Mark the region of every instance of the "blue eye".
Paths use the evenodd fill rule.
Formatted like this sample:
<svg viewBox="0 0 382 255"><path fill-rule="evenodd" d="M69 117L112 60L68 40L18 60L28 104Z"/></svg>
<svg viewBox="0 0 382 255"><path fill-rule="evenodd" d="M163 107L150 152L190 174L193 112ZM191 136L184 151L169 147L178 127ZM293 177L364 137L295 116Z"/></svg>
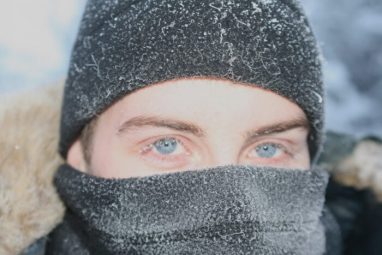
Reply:
<svg viewBox="0 0 382 255"><path fill-rule="evenodd" d="M162 154L169 154L175 151L178 143L176 139L172 138L163 138L153 143L154 146L157 151Z"/></svg>
<svg viewBox="0 0 382 255"><path fill-rule="evenodd" d="M275 144L269 143L265 143L267 144L262 144L256 147L256 153L259 157L264 158L269 158L274 157L277 153L278 148L279 150L279 146Z"/></svg>

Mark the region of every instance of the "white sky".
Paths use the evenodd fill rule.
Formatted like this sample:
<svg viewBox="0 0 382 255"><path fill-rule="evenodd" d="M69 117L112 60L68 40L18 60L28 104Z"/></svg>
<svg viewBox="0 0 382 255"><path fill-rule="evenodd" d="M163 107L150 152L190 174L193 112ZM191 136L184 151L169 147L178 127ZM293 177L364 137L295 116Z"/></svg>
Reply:
<svg viewBox="0 0 382 255"><path fill-rule="evenodd" d="M63 75L63 71L67 65L70 51L85 0L7 0L0 0L0 91L10 89L21 87L38 85L45 81L48 82L56 79Z"/></svg>

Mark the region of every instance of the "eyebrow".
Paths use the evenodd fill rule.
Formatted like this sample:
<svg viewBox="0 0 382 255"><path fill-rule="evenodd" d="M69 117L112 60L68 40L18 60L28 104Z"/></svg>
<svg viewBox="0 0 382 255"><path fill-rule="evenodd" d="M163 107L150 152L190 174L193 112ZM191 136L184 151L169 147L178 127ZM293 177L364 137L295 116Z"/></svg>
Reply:
<svg viewBox="0 0 382 255"><path fill-rule="evenodd" d="M254 140L260 137L266 136L273 135L286 132L294 129L301 128L309 132L310 130L310 125L307 119L303 116L298 116L298 117L290 120L277 123L265 126L252 130L248 131L244 134L245 144L244 146L251 143Z"/></svg>
<svg viewBox="0 0 382 255"><path fill-rule="evenodd" d="M118 133L123 133L133 128L145 126L162 127L172 129L183 132L189 133L199 137L204 137L205 135L204 131L196 125L188 122L172 119L153 116L138 116L130 119L122 124L118 130Z"/></svg>
<svg viewBox="0 0 382 255"><path fill-rule="evenodd" d="M171 129L192 134L198 137L206 137L205 133L202 128L192 123L175 119L165 118L160 117L156 116L138 116L130 119L122 124L118 129L118 134L126 133L130 130L139 127L147 126L158 127L162 127ZM272 135L285 132L294 129L299 128L303 128L309 131L310 127L308 120L302 116L298 117L290 120L268 125L248 131L243 135L246 142L246 144L259 137Z"/></svg>

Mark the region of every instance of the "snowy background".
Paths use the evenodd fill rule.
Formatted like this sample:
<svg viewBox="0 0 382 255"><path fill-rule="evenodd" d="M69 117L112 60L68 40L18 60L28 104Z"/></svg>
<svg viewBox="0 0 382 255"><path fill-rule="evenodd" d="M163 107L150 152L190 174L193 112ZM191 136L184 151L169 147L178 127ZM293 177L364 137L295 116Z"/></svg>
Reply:
<svg viewBox="0 0 382 255"><path fill-rule="evenodd" d="M334 130L350 133L360 136L368 134L382 135L382 0L302 0L304 7L323 50L325 58L324 68L327 90L327 127ZM74 41L85 2L85 0L0 0L0 93L6 93L27 87L38 86L56 81L65 77L72 45Z"/></svg>

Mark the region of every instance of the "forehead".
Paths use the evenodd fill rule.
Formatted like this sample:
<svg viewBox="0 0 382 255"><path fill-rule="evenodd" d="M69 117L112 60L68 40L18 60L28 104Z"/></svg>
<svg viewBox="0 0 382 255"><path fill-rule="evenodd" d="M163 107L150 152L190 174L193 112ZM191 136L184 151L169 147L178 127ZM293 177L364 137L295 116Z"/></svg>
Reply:
<svg viewBox="0 0 382 255"><path fill-rule="evenodd" d="M262 89L254 85L248 85L238 84L230 81L213 79L205 78L207 79L184 79L172 80L145 87L127 95L112 106L105 113L112 116L115 121L126 121L126 119L142 115L153 115L196 122L207 123L211 125L222 125L229 126L233 121L243 125L250 124L267 125L275 122L286 121L297 118L306 118L304 113L301 108L294 103L283 97L273 92Z"/></svg>

